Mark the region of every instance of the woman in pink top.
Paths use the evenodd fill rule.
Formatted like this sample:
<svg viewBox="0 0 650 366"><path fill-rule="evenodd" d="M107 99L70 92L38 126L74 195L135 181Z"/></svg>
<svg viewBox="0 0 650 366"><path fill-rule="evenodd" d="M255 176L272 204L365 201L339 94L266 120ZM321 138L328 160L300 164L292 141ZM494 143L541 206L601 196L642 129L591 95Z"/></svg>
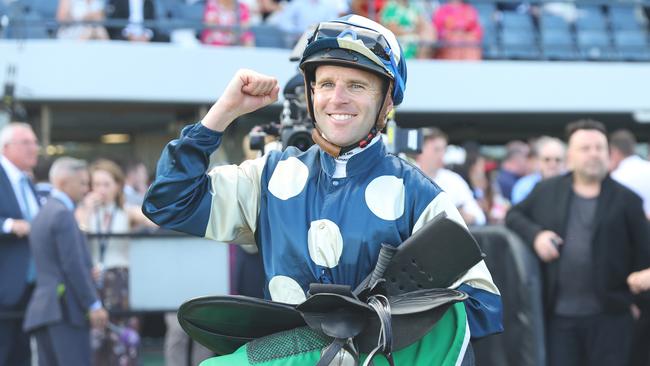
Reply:
<svg viewBox="0 0 650 366"><path fill-rule="evenodd" d="M249 7L245 4L239 2L239 24L240 28L239 41L236 37L237 32L236 28L228 29L205 29L201 34L201 41L205 44L221 46L234 45L254 46L254 38L252 33L246 30L249 24L250 16ZM237 10L236 8L238 1L234 0L207 0L204 13L204 23L209 26L235 27L238 25L237 18Z"/></svg>
<svg viewBox="0 0 650 366"><path fill-rule="evenodd" d="M470 59L472 60L481 59L481 47L482 31L477 12L473 6L465 3L461 0L452 0L438 8L433 17L433 22L438 34L438 38L442 43L442 47L438 48L436 54L436 58L445 59Z"/></svg>

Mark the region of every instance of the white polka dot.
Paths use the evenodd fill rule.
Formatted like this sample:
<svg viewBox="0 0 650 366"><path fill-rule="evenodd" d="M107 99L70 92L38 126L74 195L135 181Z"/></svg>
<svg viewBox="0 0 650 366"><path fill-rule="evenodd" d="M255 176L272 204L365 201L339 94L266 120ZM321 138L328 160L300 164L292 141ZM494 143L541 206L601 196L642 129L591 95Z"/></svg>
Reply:
<svg viewBox="0 0 650 366"><path fill-rule="evenodd" d="M394 220L402 216L404 210L405 192L405 188L403 184L403 180L394 176L381 176L374 179L367 187L365 193L366 204L373 213L380 218L386 220Z"/></svg>
<svg viewBox="0 0 650 366"><path fill-rule="evenodd" d="M272 301L281 302L289 304L298 304L303 302L306 298L305 293L297 282L291 278L286 276L278 275L272 278L269 282L269 290Z"/></svg>
<svg viewBox="0 0 650 366"><path fill-rule="evenodd" d="M286 200L296 196L304 189L309 175L309 170L305 164L295 157L289 157L289 158L278 163L269 182L268 187L269 191L276 197L282 200Z"/></svg>
<svg viewBox="0 0 650 366"><path fill-rule="evenodd" d="M313 221L308 232L308 245L310 257L317 265L332 268L338 265L342 253L343 245L343 240L338 226L333 222L326 219Z"/></svg>

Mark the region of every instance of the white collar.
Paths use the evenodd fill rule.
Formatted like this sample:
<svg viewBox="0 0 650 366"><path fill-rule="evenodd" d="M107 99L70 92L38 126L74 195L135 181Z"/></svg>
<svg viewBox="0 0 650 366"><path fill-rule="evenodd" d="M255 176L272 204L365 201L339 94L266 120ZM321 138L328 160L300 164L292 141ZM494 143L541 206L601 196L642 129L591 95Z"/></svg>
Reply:
<svg viewBox="0 0 650 366"><path fill-rule="evenodd" d="M362 148L363 147L357 147L339 156L336 160L345 161L349 160L351 157L357 154L362 152L366 149L367 149L381 139L381 138L380 134L377 134L370 142L369 144Z"/></svg>
<svg viewBox="0 0 650 366"><path fill-rule="evenodd" d="M344 178L347 176L346 167L348 161L355 155L360 153L364 151L376 143L381 139L381 135L377 134L370 142L369 144L364 147L357 147L345 153L334 159L336 165L334 173L332 178Z"/></svg>
<svg viewBox="0 0 650 366"><path fill-rule="evenodd" d="M53 188L49 196L59 199L70 211L74 211L75 207L75 204L73 200L66 193L55 188Z"/></svg>

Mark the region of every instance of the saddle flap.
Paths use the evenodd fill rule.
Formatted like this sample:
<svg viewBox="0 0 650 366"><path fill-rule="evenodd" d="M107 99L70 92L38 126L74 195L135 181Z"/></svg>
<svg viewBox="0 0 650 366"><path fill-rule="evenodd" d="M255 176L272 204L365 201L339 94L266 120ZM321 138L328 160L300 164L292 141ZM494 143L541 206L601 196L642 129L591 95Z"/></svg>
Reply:
<svg viewBox="0 0 650 366"><path fill-rule="evenodd" d="M469 295L461 291L450 289L425 289L394 296L389 298L391 309L391 314L395 317L402 315L424 313L444 305L454 303L465 300Z"/></svg>
<svg viewBox="0 0 650 366"><path fill-rule="evenodd" d="M476 241L466 228L458 223L448 218L442 212L401 244L384 271L383 276L386 280L385 287L389 297L423 289L444 288L449 287L467 271L483 259L483 255Z"/></svg>
<svg viewBox="0 0 650 366"><path fill-rule="evenodd" d="M425 289L406 294L398 295L389 298L391 313L391 323L393 335L393 350L400 350L416 342L432 329L438 321L453 304L464 300L469 296L461 291L450 289ZM377 337L381 325L375 316L357 338L360 351L367 352L376 346Z"/></svg>
<svg viewBox="0 0 650 366"><path fill-rule="evenodd" d="M243 296L210 296L192 299L186 302L181 306L178 312L178 318L181 326L189 336L218 354L225 354L233 352L248 341L281 331L291 329L305 325L305 322L298 311L291 305Z"/></svg>
<svg viewBox="0 0 650 366"><path fill-rule="evenodd" d="M312 294L307 300L295 307L302 315L306 323L313 329L320 330L326 335L331 337L344 339L356 336L363 330L366 325L368 320L373 314L371 307L355 298L351 294L329 293L328 292Z"/></svg>
<svg viewBox="0 0 650 366"><path fill-rule="evenodd" d="M184 323L186 324L181 323L182 327L191 338L193 340L204 346L217 355L224 355L229 354L235 351L243 345L258 338L229 336L219 334L202 328L200 324L196 324L191 322Z"/></svg>

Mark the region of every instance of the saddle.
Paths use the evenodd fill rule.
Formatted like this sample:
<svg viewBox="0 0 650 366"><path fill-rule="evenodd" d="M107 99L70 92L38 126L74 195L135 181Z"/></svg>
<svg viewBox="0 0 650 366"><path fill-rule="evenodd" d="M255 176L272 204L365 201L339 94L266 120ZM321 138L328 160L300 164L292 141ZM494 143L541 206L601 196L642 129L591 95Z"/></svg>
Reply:
<svg viewBox="0 0 650 366"><path fill-rule="evenodd" d="M466 293L448 288L468 270L483 259L483 255L474 239L466 229L441 213L397 247L383 244L374 270L353 291L349 286L330 284L311 284L307 299L299 305L292 305L242 296L211 296L192 299L182 305L178 313L179 322L190 337L218 354L229 354L248 342L276 333L307 326L332 341L323 351L319 366L327 365L345 348L358 363L359 351L368 354L365 364L369 364L375 355L383 354L392 366L392 352L404 348L417 341L431 329L451 305L467 298Z"/></svg>

